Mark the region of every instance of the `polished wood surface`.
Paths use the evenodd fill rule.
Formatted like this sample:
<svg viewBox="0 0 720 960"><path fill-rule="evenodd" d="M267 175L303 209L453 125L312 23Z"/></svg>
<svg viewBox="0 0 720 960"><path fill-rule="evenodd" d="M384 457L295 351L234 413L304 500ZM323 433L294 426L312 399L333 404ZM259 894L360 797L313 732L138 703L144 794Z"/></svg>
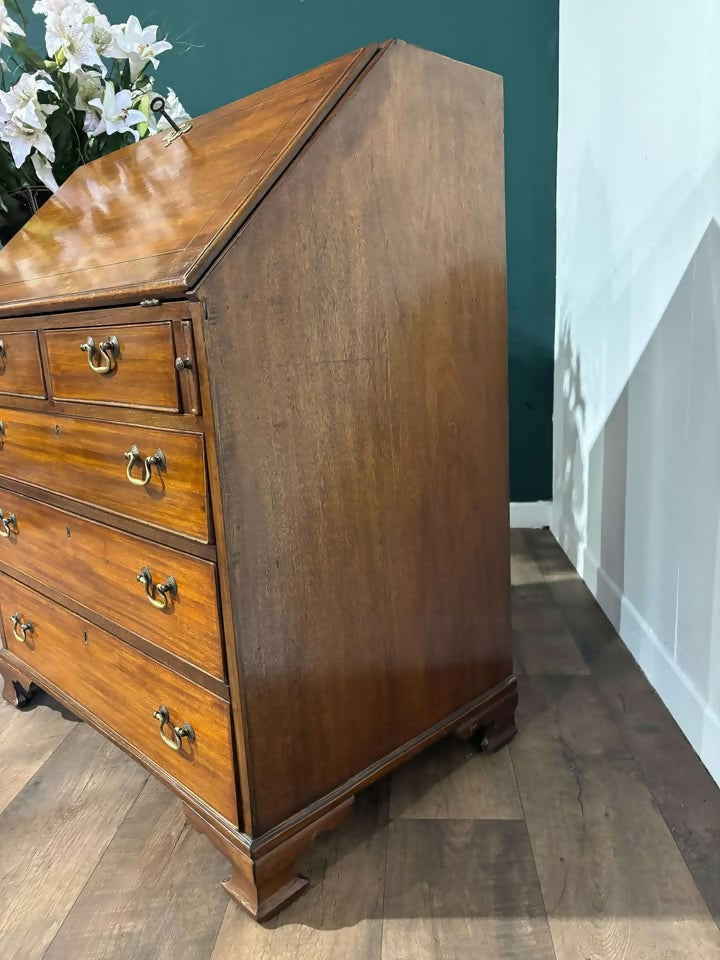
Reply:
<svg viewBox="0 0 720 960"><path fill-rule="evenodd" d="M167 148L162 136L152 137L79 168L65 185L10 242L0 255L0 315L8 316L99 302L136 302L147 296L166 297L183 293L214 256L308 137L378 47L370 46L195 120L192 130Z"/></svg>
<svg viewBox="0 0 720 960"><path fill-rule="evenodd" d="M0 336L0 393L28 397L45 397L46 393L41 365L37 334L33 332L3 332Z"/></svg>
<svg viewBox="0 0 720 960"><path fill-rule="evenodd" d="M139 409L178 411L178 388L172 327L169 321L130 326L84 327L44 332L42 337L48 359L49 393L53 399L130 406ZM100 374L90 368L87 353L80 349L90 336L97 346L113 337L117 338L119 351L108 374ZM102 358L96 354L92 363L102 364Z"/></svg>
<svg viewBox="0 0 720 960"><path fill-rule="evenodd" d="M0 578L0 619L7 649L35 672L42 683L43 678L55 684L119 734L232 822L237 822L229 712L227 704L207 691L175 674L104 631L7 577ZM167 706L173 727L190 722L195 732L195 742L183 741L181 750L175 752L160 739L157 720L152 715L161 705ZM10 618L16 613L33 627L24 643L17 641Z"/></svg>
<svg viewBox="0 0 720 960"><path fill-rule="evenodd" d="M207 302L206 346L215 416L220 482L252 772L253 833L266 830L511 675L509 601L505 258L501 79L494 75L397 43L385 52L273 190L198 292Z"/></svg>
<svg viewBox="0 0 720 960"><path fill-rule="evenodd" d="M259 925L227 898L220 884L231 874L227 861L207 839L186 826L181 802L109 743L40 694L29 710L15 711L0 701L0 771L13 770L7 780L0 776L0 795L6 801L0 824L0 955L9 960L265 960L466 960L530 960L547 955L548 937L558 960L714 960L720 953L720 937L709 906L718 891L712 876L720 851L710 824L720 822L720 791L667 711L547 531L527 531L517 559L537 557L540 579L521 587L554 584L541 607L564 616L590 673L572 674L574 656L561 663L553 650L557 674L524 678L518 737L511 747L490 758L452 739L437 745L358 796L349 815L337 829L320 837L300 862L309 884L302 896L272 921ZM619 777L626 781L630 799L617 796L611 808L599 804L603 789L616 790ZM553 834L562 833L554 865L544 851L544 818ZM592 773L593 763L612 771L605 788ZM536 636L538 662L551 639L544 631ZM629 815L639 828L623 837L622 823ZM583 815L579 834L561 828ZM541 819L529 838L530 811ZM575 766L580 781L572 789L568 780ZM566 900L556 905L567 872ZM532 628L526 624L525 648L533 640ZM631 692L624 713L619 698Z"/></svg>
<svg viewBox="0 0 720 960"><path fill-rule="evenodd" d="M126 424L104 423L63 416L55 417L18 410L0 409L4 427L0 441L0 476L19 480L42 489L55 491L81 503L87 502L112 512L141 520L150 525L174 530L187 537L205 542L209 539L208 505L202 435L169 431ZM151 456L160 448L166 457L167 468L160 473L154 466L148 486L135 486L128 482L126 453L135 443L143 458ZM134 475L142 475L139 466Z"/></svg>
<svg viewBox="0 0 720 960"><path fill-rule="evenodd" d="M92 618L93 613L141 638L145 638L218 678L224 678L222 645L217 601L215 564L176 551L7 491L0 491L0 507L6 517L11 514L16 518L9 537L0 539L0 566L7 571L14 570L31 577L39 588L48 587L83 606ZM162 583L171 575L177 583L177 594L169 597L168 607L161 610L149 602L144 587L136 578L144 566L149 568L155 584Z"/></svg>

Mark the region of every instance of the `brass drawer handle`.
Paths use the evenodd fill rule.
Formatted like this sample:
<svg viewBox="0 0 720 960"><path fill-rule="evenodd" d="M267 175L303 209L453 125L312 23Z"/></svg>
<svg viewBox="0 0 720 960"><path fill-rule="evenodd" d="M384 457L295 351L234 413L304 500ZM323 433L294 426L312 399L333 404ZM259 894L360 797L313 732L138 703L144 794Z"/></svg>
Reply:
<svg viewBox="0 0 720 960"><path fill-rule="evenodd" d="M31 622L23 623L20 613L16 612L8 618L13 624L13 634L16 640L20 643L25 643L27 638L27 633L34 633L34 627ZM18 626L22 634L23 635L18 634Z"/></svg>
<svg viewBox="0 0 720 960"><path fill-rule="evenodd" d="M8 538L13 534L17 533L17 522L16 517L12 512L6 516L0 507L0 538Z"/></svg>
<svg viewBox="0 0 720 960"><path fill-rule="evenodd" d="M102 375L108 374L114 368L116 359L119 353L119 342L116 336L112 336L96 345L94 339L88 335L86 342L81 345L80 349L87 353L88 364L93 371ZM95 361L96 354L100 354L101 362L97 363Z"/></svg>
<svg viewBox="0 0 720 960"><path fill-rule="evenodd" d="M163 583L154 586L151 572L147 566L143 566L139 574L136 579L145 586L145 592L148 599L154 606L160 609L166 609L169 605L169 596L176 597L178 592L177 583L174 577L168 576ZM156 599L158 595L161 599Z"/></svg>
<svg viewBox="0 0 720 960"><path fill-rule="evenodd" d="M131 484L139 486L145 486L150 482L152 470L152 466L156 466L159 472L166 470L167 466L166 458L161 449L158 449L153 456L142 458L139 449L134 443L130 450L125 452L124 455L128 462L126 473L127 477ZM131 472L138 464L142 465L142 473L140 477L134 477Z"/></svg>
<svg viewBox="0 0 720 960"><path fill-rule="evenodd" d="M170 723L170 718L168 708L161 704L152 716L159 721L159 730L161 738L166 745L171 749L175 751L180 751L182 746L182 740L186 739L190 742L195 742L195 733L192 727L189 723L185 723L180 726L173 727ZM171 727L171 735L169 738L164 731L166 725Z"/></svg>

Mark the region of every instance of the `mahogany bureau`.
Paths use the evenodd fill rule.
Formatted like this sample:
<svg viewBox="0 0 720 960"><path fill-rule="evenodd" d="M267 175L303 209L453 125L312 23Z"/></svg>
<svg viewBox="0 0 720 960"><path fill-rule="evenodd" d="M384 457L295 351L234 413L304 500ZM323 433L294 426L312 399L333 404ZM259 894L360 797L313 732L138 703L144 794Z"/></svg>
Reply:
<svg viewBox="0 0 720 960"><path fill-rule="evenodd" d="M507 377L502 85L499 77L398 42L370 46L207 115L169 144L159 135L81 168L0 253L0 666L6 699L22 706L37 683L118 744L179 794L188 817L231 861L227 891L258 919L270 916L305 886L292 864L316 834L340 823L357 791L452 730L494 750L513 736L516 699L509 624Z"/></svg>

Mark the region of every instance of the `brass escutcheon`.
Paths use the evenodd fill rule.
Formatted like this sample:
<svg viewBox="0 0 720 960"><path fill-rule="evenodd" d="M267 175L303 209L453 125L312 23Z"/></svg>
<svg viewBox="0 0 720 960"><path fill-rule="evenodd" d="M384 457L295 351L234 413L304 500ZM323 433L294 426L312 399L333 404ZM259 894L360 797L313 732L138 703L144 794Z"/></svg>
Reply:
<svg viewBox="0 0 720 960"><path fill-rule="evenodd" d="M116 359L119 353L119 341L114 335L96 345L93 337L88 336L86 342L80 346L81 350L87 353L88 364L93 371L99 374L104 375L109 373L114 367ZM101 360L98 364L95 361L96 354L100 354Z"/></svg>
<svg viewBox="0 0 720 960"><path fill-rule="evenodd" d="M143 566L139 574L136 579L145 586L145 592L149 601L154 606L160 609L166 609L169 605L169 597L176 597L178 592L177 583L174 577L168 576L163 583L154 586L151 572L147 566Z"/></svg>
<svg viewBox="0 0 720 960"><path fill-rule="evenodd" d="M16 526L17 522L16 517L12 512L6 516L0 507L0 538L8 538L12 534L18 533Z"/></svg>
<svg viewBox="0 0 720 960"><path fill-rule="evenodd" d="M171 749L175 751L180 751L182 744L182 740L186 739L190 742L195 742L195 734L192 726L188 723L173 727L170 723L170 717L169 712L166 706L160 705L157 710L153 713L153 717L159 721L159 730L161 738L166 745ZM171 736L169 737L165 734L164 729L166 725L171 727Z"/></svg>
<svg viewBox="0 0 720 960"><path fill-rule="evenodd" d="M27 633L34 633L34 627L31 622L23 623L20 613L16 612L8 618L12 624L13 622L13 634L16 640L21 643L25 643L27 638ZM17 631L19 626L22 635L19 635Z"/></svg>
<svg viewBox="0 0 720 960"><path fill-rule="evenodd" d="M165 456L160 448L151 456L143 459L137 446L133 444L130 450L125 452L124 455L128 462L126 472L129 482L134 485L141 486L146 486L150 482L153 465L160 471L166 470L167 464ZM133 477L132 472L137 465L142 465L142 473L140 477Z"/></svg>

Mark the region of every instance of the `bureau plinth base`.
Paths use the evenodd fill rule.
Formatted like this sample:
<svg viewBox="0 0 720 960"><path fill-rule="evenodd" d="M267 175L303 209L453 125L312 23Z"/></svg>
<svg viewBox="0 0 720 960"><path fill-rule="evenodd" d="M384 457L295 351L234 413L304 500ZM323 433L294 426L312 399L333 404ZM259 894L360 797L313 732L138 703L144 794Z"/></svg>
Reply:
<svg viewBox="0 0 720 960"><path fill-rule="evenodd" d="M0 660L0 677L2 681L2 698L13 706L21 708L29 703L37 689L38 689L27 674L4 660Z"/></svg>
<svg viewBox="0 0 720 960"><path fill-rule="evenodd" d="M493 702L490 706L481 705L475 713L465 718L461 724L455 728L455 735L462 740L476 739L482 751L492 753L496 752L509 742L516 735L515 713L518 701L517 686L513 681L503 697Z"/></svg>
<svg viewBox="0 0 720 960"><path fill-rule="evenodd" d="M239 843L235 844L230 836L222 833L188 805L183 806L189 823L198 831L204 833L230 863L233 869L232 877L223 884L229 895L235 900L257 921L268 920L298 896L309 883L307 878L295 872L295 863L319 834L335 828L346 818L355 798L351 796L300 830L273 846L269 843L264 844L255 852Z"/></svg>

